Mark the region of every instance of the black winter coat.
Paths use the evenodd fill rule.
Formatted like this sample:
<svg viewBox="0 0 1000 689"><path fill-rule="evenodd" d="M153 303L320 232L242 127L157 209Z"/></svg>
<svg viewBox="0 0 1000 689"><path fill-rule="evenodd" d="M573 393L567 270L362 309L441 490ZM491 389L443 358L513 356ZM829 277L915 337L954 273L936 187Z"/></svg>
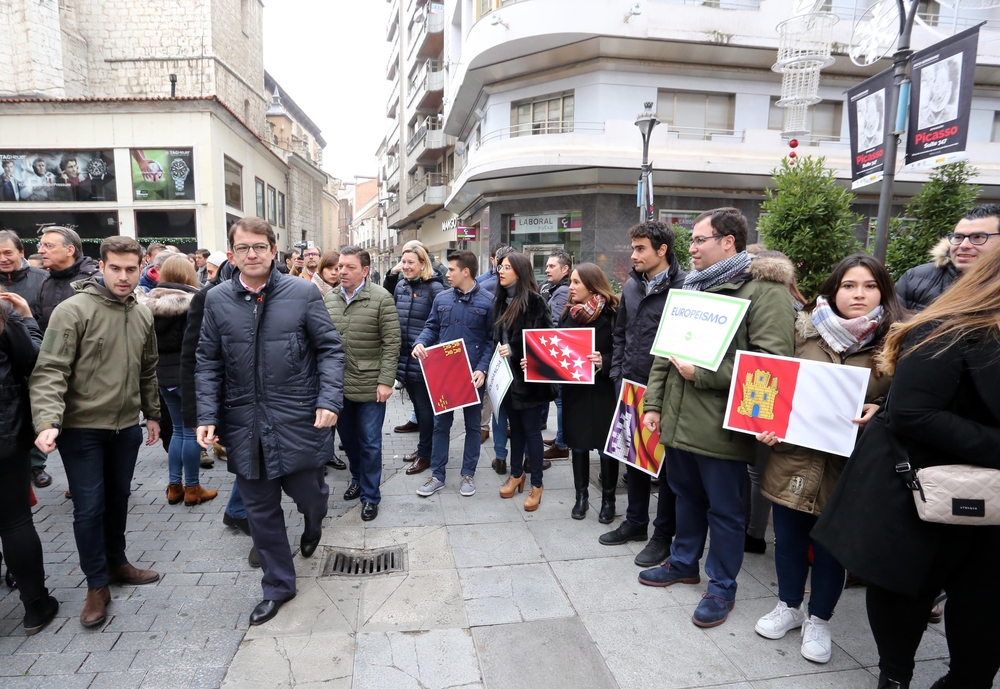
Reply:
<svg viewBox="0 0 1000 689"><path fill-rule="evenodd" d="M0 335L0 438L5 439L0 445L0 461L9 459L30 449L34 437L28 392L28 380L38 356L42 335L34 319L24 319L6 304L0 304L6 315L6 322Z"/></svg>
<svg viewBox="0 0 1000 689"><path fill-rule="evenodd" d="M56 306L75 294L72 284L78 281L86 279L99 272L99 266L92 258L84 256L79 258L68 268L61 270L50 270L48 278L39 286L38 295L38 305L39 309L36 317L39 327L44 331L47 327L49 319Z"/></svg>
<svg viewBox="0 0 1000 689"><path fill-rule="evenodd" d="M513 381L504 400L504 404L510 404L516 410L528 409L551 402L557 395L556 385L539 383L526 383L519 362L524 358L523 341L523 329L553 328L548 307L540 294L529 292L528 308L520 315L512 328L505 328L499 324L499 319L508 308L505 289L498 283L497 289L501 307L495 310L494 340L496 345L507 343L510 348L509 362L513 377Z"/></svg>
<svg viewBox="0 0 1000 689"><path fill-rule="evenodd" d="M193 296L188 310L184 334L182 342L180 363L181 367L181 388L183 421L186 428L195 428L198 424L197 401L195 386L196 352L199 341L204 312L206 292L232 277L233 269L229 262L225 262L217 272L216 277L211 280Z"/></svg>
<svg viewBox="0 0 1000 689"><path fill-rule="evenodd" d="M603 452L616 406L616 396L615 383L610 377L609 363L613 354L613 338L616 316L615 310L606 307L592 323L582 326L576 323L568 311L564 312L559 323L559 328L595 328L595 349L602 354L605 365L596 372L594 385L563 385L563 434L566 445L575 449L589 450L597 449Z"/></svg>
<svg viewBox="0 0 1000 689"><path fill-rule="evenodd" d="M888 425L907 451L913 468L966 463L1000 470L1000 336L967 338L947 349L936 343L904 354L931 331L935 324L929 324L908 334L896 368L888 403ZM907 493L902 501L866 499L863 509L851 509L849 487L840 482L817 527L822 542L837 546L837 539L847 543L845 564L883 588L905 595L931 594L929 579L943 567L960 567L964 555L972 551L993 551L1000 548L1000 526L947 525L920 521L908 489L900 488L902 480L887 470L883 473L900 482L887 488ZM864 534L863 546L857 547L858 539L844 539L843 534ZM888 504L905 505L901 513L884 508ZM891 535L876 526L880 524L893 524ZM824 539L824 529L832 540Z"/></svg>
<svg viewBox="0 0 1000 689"><path fill-rule="evenodd" d="M0 273L0 283L6 291L17 294L26 300L34 318L38 318L40 312L38 298L40 286L49 275L46 271L30 266L27 260L22 259L21 267L9 273Z"/></svg>
<svg viewBox="0 0 1000 689"><path fill-rule="evenodd" d="M648 296L645 291L646 285L642 275L633 270L623 288L614 331L614 357L610 367L610 377L615 381L627 379L646 386L654 358L651 351L669 290L682 288L686 275L674 259L669 265L666 278L655 287Z"/></svg>
<svg viewBox="0 0 1000 689"><path fill-rule="evenodd" d="M931 252L933 261L913 268L905 272L896 285L897 296L903 307L914 312L922 311L945 291L959 277L959 271L950 259L950 245L946 239L938 243Z"/></svg>
<svg viewBox="0 0 1000 689"><path fill-rule="evenodd" d="M399 280L395 288L394 299L400 323L401 343L396 376L401 382L419 382L423 380L419 360L412 357L412 352L431 312L434 300L445 289L441 277L435 272L428 280L411 281L404 279Z"/></svg>
<svg viewBox="0 0 1000 689"><path fill-rule="evenodd" d="M182 347L188 315L192 300L199 290L188 285L169 283L159 283L158 286L140 298L140 302L146 305L153 314L158 350L157 377L159 388L173 388L181 385L181 359Z"/></svg>
<svg viewBox="0 0 1000 689"><path fill-rule="evenodd" d="M207 292L200 340L197 347L196 386L199 425L216 425L221 443L228 449L230 471L249 479L278 477L323 466L333 455L333 435L328 428L314 428L317 407L340 413L343 403L344 353L339 336L328 314L318 290L310 282L272 271L262 292L256 296L245 289L237 275Z"/></svg>

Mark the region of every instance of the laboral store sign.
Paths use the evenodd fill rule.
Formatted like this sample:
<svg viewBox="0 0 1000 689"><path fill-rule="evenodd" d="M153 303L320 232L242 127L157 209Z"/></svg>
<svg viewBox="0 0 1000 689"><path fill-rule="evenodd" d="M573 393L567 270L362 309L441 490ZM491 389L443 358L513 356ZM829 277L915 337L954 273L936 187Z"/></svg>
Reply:
<svg viewBox="0 0 1000 689"><path fill-rule="evenodd" d="M580 232L582 227L582 211L568 211L539 215L513 215L510 220L510 230L512 234L549 233Z"/></svg>

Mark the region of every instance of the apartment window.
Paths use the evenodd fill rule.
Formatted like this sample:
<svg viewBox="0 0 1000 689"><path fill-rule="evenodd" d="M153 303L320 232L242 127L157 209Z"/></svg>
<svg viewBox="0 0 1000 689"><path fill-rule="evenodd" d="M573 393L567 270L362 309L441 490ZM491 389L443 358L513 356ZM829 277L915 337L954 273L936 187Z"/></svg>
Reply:
<svg viewBox="0 0 1000 689"><path fill-rule="evenodd" d="M257 217L264 218L265 216L265 185L264 181L258 178L255 178L256 213Z"/></svg>
<svg viewBox="0 0 1000 689"><path fill-rule="evenodd" d="M269 185L267 186L267 219L269 223L273 225L277 224L276 205L277 207L276 195L277 193L275 188Z"/></svg>
<svg viewBox="0 0 1000 689"><path fill-rule="evenodd" d="M277 199L278 203L277 208L277 218L279 227L284 227L286 219L286 198L284 193L278 192Z"/></svg>
<svg viewBox="0 0 1000 689"><path fill-rule="evenodd" d="M492 10L493 0L477 0L479 7L479 15L480 17L488 13Z"/></svg>
<svg viewBox="0 0 1000 689"><path fill-rule="evenodd" d="M939 3L934 0L921 0L918 4L917 12L919 17L929 26L937 26L939 23L940 7Z"/></svg>
<svg viewBox="0 0 1000 689"><path fill-rule="evenodd" d="M810 132L810 137L814 139L839 140L841 136L841 132L843 112L843 102L837 101L823 101L808 108L806 124ZM783 121L784 109L777 106L778 97L772 97L770 107L768 121L768 129L781 131L783 127Z"/></svg>
<svg viewBox="0 0 1000 689"><path fill-rule="evenodd" d="M511 110L511 137L531 135L572 132L574 124L574 94L570 93L550 95L537 99L512 103Z"/></svg>
<svg viewBox="0 0 1000 689"><path fill-rule="evenodd" d="M657 114L662 122L670 126L671 131L677 131L679 138L690 139L703 139L714 133L729 133L733 132L734 112L734 97L730 94L721 94L662 90L658 92Z"/></svg>
<svg viewBox="0 0 1000 689"><path fill-rule="evenodd" d="M224 157L224 181L225 199L226 205L237 209L242 210L242 166L228 157Z"/></svg>

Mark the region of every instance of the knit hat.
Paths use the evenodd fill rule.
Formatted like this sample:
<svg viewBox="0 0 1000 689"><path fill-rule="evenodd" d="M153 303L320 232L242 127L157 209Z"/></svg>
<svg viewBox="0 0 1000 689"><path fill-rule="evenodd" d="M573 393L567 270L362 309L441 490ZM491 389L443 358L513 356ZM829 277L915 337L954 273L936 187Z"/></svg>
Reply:
<svg viewBox="0 0 1000 689"><path fill-rule="evenodd" d="M217 267L222 266L227 260L227 256L224 252L216 251L211 253L207 260L207 262Z"/></svg>

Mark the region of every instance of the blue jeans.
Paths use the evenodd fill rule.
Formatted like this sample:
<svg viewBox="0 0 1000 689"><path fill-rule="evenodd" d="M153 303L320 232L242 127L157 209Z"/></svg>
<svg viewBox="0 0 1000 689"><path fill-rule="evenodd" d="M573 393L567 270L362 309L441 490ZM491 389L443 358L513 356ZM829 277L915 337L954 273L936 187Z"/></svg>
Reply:
<svg viewBox="0 0 1000 689"><path fill-rule="evenodd" d="M791 607L798 607L803 602L806 582L810 567L808 557L809 546L812 545L814 557L812 567L811 591L808 607L808 613L824 620L830 620L843 589L845 580L845 570L828 550L810 538L810 532L818 520L818 516L795 510L775 503L772 509L775 537L775 564L779 589L779 599Z"/></svg>
<svg viewBox="0 0 1000 689"><path fill-rule="evenodd" d="M506 406L503 403L500 408L495 410L495 414L491 418L491 425L493 440L494 451L497 459L505 461L508 456L507 443L508 419Z"/></svg>
<svg viewBox="0 0 1000 689"><path fill-rule="evenodd" d="M73 495L74 532L82 570L86 576L88 588L100 588L109 584L109 568L126 564L125 539L131 483L143 434L141 428L137 425L119 431L109 430L68 428L63 430L57 439L57 444L66 472L69 488Z"/></svg>
<svg viewBox="0 0 1000 689"><path fill-rule="evenodd" d="M541 429L543 413L547 407L547 403L521 410L517 410L504 401L511 428L511 452L510 477L519 478L524 472L523 460L526 454L528 459L527 469L530 473L530 485L537 487L543 486L543 446Z"/></svg>
<svg viewBox="0 0 1000 689"><path fill-rule="evenodd" d="M745 534L741 491L747 465L740 461L718 459L668 447L665 454L667 480L676 497L676 534L672 544L669 562L682 573L693 575L699 573L699 562L704 550L707 533L711 529L712 537L705 568L709 578L708 593L726 601L734 601L737 588L736 578L743 562Z"/></svg>
<svg viewBox="0 0 1000 689"><path fill-rule="evenodd" d="M474 476L480 455L481 436L480 431L480 422L482 403L465 407L460 411L464 414L465 428L465 438L461 476ZM446 468L450 446L450 433L456 411L439 414L434 419L433 446L431 457L431 464L433 476L441 481L445 481Z"/></svg>
<svg viewBox="0 0 1000 689"><path fill-rule="evenodd" d="M431 456L435 422L434 411L425 383L421 381L407 381L404 386L413 404L419 427L418 435L417 456L422 459L430 459Z"/></svg>
<svg viewBox="0 0 1000 689"><path fill-rule="evenodd" d="M230 497L225 509L225 514L235 519L246 519L247 515L245 505L239 488L239 484L234 474L234 479L231 492Z"/></svg>
<svg viewBox="0 0 1000 689"><path fill-rule="evenodd" d="M179 387L171 390L161 387L160 394L167 406L172 423L173 433L168 453L169 484L181 484L183 468L184 486L198 486L199 482L201 448L197 441L195 430L184 427L181 406L181 392Z"/></svg>
<svg viewBox="0 0 1000 689"><path fill-rule="evenodd" d="M382 431L386 410L386 404L375 402L356 402L345 399L343 408L339 417L337 426L347 454L352 481L361 487L360 502L378 505L380 501L380 485L382 469Z"/></svg>

